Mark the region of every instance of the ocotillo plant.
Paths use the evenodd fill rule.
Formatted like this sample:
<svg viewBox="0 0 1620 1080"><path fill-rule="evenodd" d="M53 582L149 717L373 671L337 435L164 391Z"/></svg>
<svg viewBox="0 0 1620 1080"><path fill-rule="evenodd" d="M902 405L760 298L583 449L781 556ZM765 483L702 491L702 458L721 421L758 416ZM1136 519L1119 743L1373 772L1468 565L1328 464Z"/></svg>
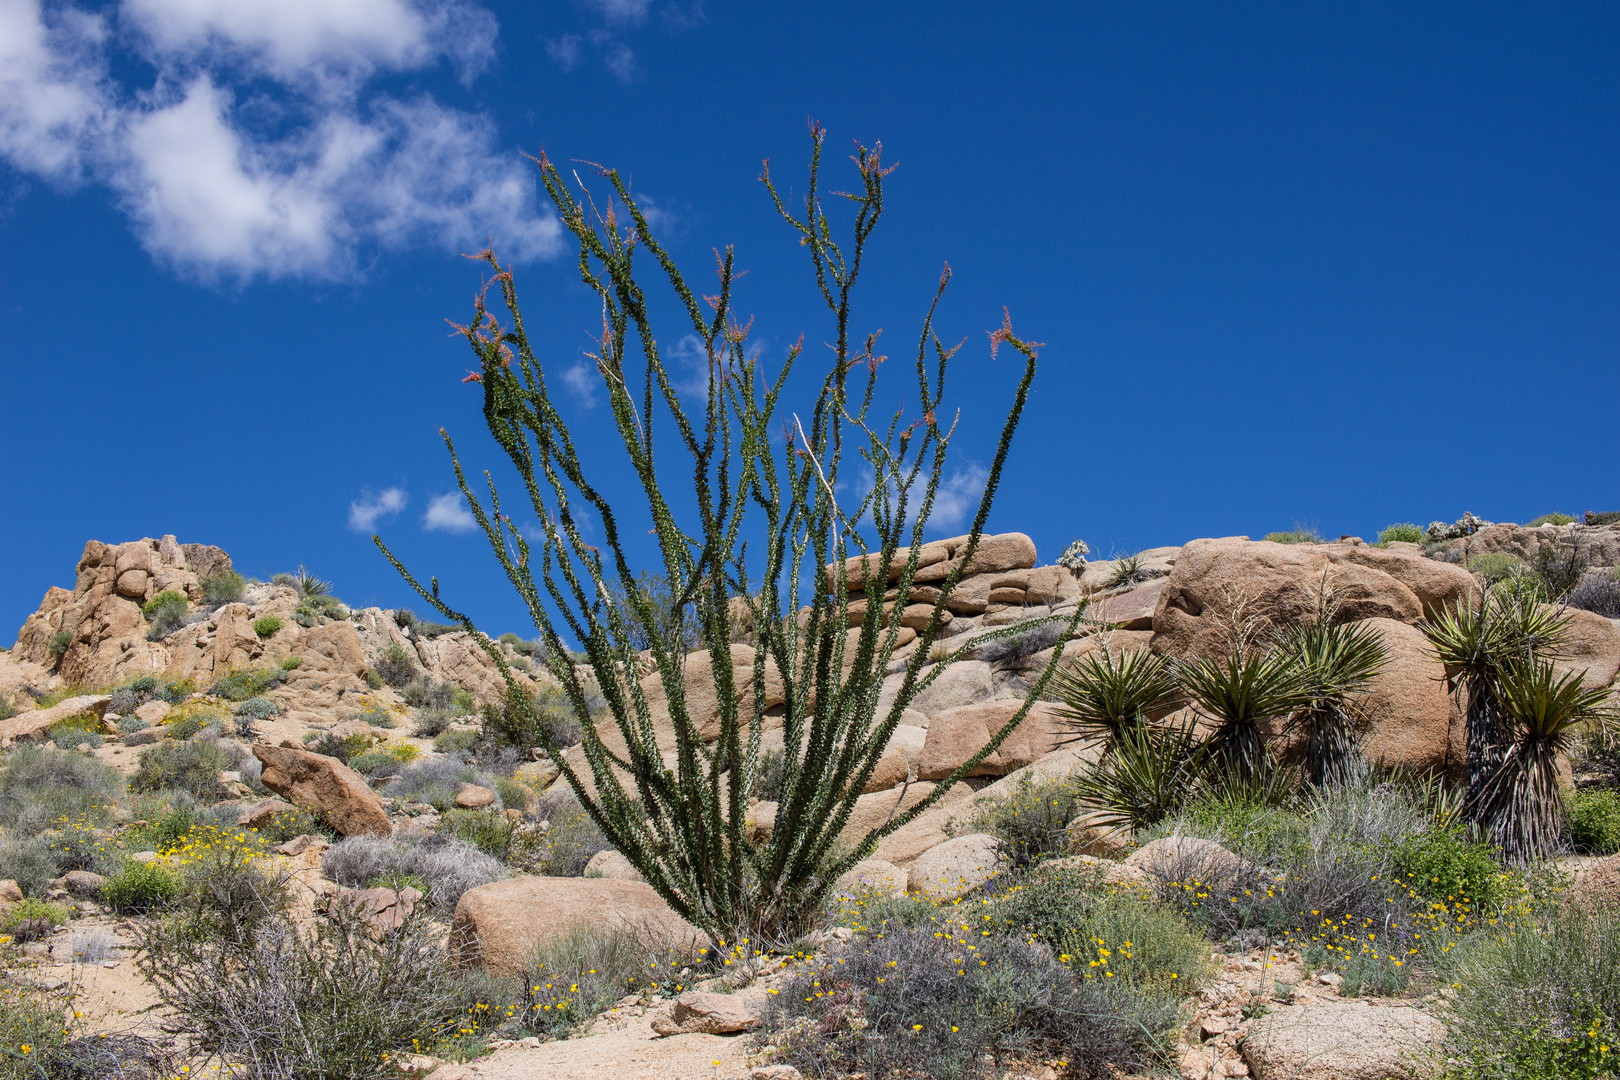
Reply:
<svg viewBox="0 0 1620 1080"><path fill-rule="evenodd" d="M584 727L582 766L547 737L543 745L593 821L677 913L713 937L778 938L801 927L841 873L935 803L1003 741L1045 689L1060 648L1023 704L980 751L913 805L896 798L880 825L838 842L907 705L984 635L925 671L955 584L973 560L1036 369L1037 344L1015 336L1008 318L989 338L990 352L1007 345L1024 359L966 544L945 577L895 693L879 703L883 680L901 642L901 626L875 601L850 625L852 578L874 599L893 587L902 605L909 596L955 428L944 411L945 378L951 355L932 327L950 272L942 273L919 335L910 412L879 413L877 338L851 329L851 297L882 210L885 176L880 146L856 148L858 188L839 196L853 207L852 238L835 243L819 185L823 132L816 125L802 215L785 205L765 168L762 179L777 210L808 254L817 288L831 317L828 363L807 411L786 407L798 345L769 380L734 306L735 253L718 252L714 294L701 297L654 234L618 172L598 172L609 191L604 214L583 186L576 190L548 158L537 160L545 186L578 246L580 275L602 304L603 324L596 368L676 603L695 612L701 651L690 658L659 634L649 641L656 673L639 679L633 631L658 624L624 547L628 517L604 495L548 389L547 372L527 337L512 274L486 251L507 323L481 297L463 334L475 353L488 428L521 477L529 509L543 525L533 547L504 510L492 479L486 504L468 485L453 443L445 436L461 491L547 646L548 665L583 716L588 685L564 651L563 632L580 642L610 717ZM751 841L746 816L760 769L764 721L753 706L781 701L784 756L775 828L763 842ZM700 341L709 377L700 413L683 405L659 342L684 333ZM634 261L644 249L671 290L685 327L658 335ZM685 694L687 679L706 665L719 712L703 732ZM733 673L732 624L741 614L753 622L758 642L745 680ZM654 428L670 429L658 450L673 445L691 474L691 490L677 499L668 486L677 469L655 453ZM472 622L441 599L436 578L424 589L383 546L389 559L439 612L476 634ZM512 708L525 705L498 647L476 635L506 679ZM580 535L581 506L600 522L600 549ZM846 468L852 452L872 475L868 486ZM838 501L843 488L866 491L848 507Z"/></svg>

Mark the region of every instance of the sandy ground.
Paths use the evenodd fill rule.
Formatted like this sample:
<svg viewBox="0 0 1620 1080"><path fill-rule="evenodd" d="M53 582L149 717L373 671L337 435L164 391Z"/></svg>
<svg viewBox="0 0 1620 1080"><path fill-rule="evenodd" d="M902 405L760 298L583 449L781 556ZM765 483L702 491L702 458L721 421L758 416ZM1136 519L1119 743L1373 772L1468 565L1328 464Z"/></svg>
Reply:
<svg viewBox="0 0 1620 1080"><path fill-rule="evenodd" d="M470 1076L483 1080L600 1080L609 1076L616 1080L746 1080L751 1072L746 1055L752 1041L747 1035L729 1036L698 1034L657 1037L650 1027L651 1012L646 1015L599 1021L586 1037L542 1044L536 1048L513 1046L497 1051L489 1057L466 1066Z"/></svg>

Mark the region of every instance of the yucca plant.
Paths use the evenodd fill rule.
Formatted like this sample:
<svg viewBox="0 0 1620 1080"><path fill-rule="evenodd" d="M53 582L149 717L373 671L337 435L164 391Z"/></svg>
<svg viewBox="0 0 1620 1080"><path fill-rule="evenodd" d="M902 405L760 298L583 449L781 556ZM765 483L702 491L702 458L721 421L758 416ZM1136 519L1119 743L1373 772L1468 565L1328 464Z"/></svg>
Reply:
<svg viewBox="0 0 1620 1080"><path fill-rule="evenodd" d="M1265 651L1235 647L1218 657L1196 656L1176 662L1173 669L1179 688L1191 699L1195 709L1213 725L1204 746L1212 766L1236 771L1237 776L1258 779L1271 767L1266 744L1267 727L1281 729L1294 714L1312 702L1304 679L1291 654L1280 650Z"/></svg>
<svg viewBox="0 0 1620 1080"><path fill-rule="evenodd" d="M485 251L492 274L463 333L474 353L488 429L522 480L532 527L504 509L492 478L486 500L473 491L445 434L461 493L545 643L545 660L580 716L598 686L609 716L583 726L582 767L536 725L546 751L592 820L674 911L714 939L781 941L802 929L840 874L938 801L1003 742L1041 696L1063 650L1057 649L1024 703L979 750L915 804L901 810L902 788L882 825L844 839L842 834L907 705L986 635L929 664L954 588L975 554L1035 372L1037 345L1015 336L1008 319L990 337L991 354L1004 345L1021 356L1018 381L966 540L943 580L929 582L938 597L891 694L883 690L903 629L875 602L850 626L850 593L910 595L954 432L943 398L950 357L931 322L950 276L947 267L922 324L902 413L880 414L877 338L851 329L853 290L885 203L880 147L856 147L856 188L837 195L853 216L852 239L836 243L819 187L823 131L815 125L802 212L788 209L766 171L762 178L775 207L807 254L826 313L827 364L814 377L815 397L796 409L788 406L800 339L771 378L734 304L735 258L730 248L716 254L717 283L699 291L675 265L617 170L598 171L607 191L605 206L542 155L541 178L578 250L578 269L604 314L599 349L591 356L608 404L606 419L591 422L618 440L637 491L635 514L606 496L549 390L548 373L527 336L512 273ZM655 673L644 676L637 634L659 619L632 565L627 538L651 532L675 609L690 611L712 674L716 732L700 732L685 693L689 654L662 634L646 638ZM766 780L765 723L783 728L774 831L760 844L747 840L750 801ZM437 579L423 588L383 546L389 560L437 611L472 633L507 682L510 708L528 709L501 650L441 598ZM695 339L708 375L700 404L684 402L661 342ZM679 322L658 332L635 260L644 251L654 261ZM759 636L746 677L734 671L732 643L743 621ZM564 633L581 644L590 682L568 656ZM756 720L753 702L780 701L782 716ZM582 531L583 509L594 523L593 545ZM684 473L692 486L676 493L670 481Z"/></svg>
<svg viewBox="0 0 1620 1080"><path fill-rule="evenodd" d="M314 598L328 596L331 591L331 583L312 574L301 564L294 575L294 586L300 596L304 598Z"/></svg>
<svg viewBox="0 0 1620 1080"><path fill-rule="evenodd" d="M1116 654L1106 646L1059 669L1053 678L1050 693L1059 702L1058 713L1068 733L1063 742L1100 741L1105 755L1113 751L1125 730L1146 723L1147 714L1168 704L1176 694L1177 686L1163 657L1142 649Z"/></svg>
<svg viewBox="0 0 1620 1080"><path fill-rule="evenodd" d="M1306 702L1288 719L1283 730L1304 740L1303 771L1312 784L1342 783L1349 777L1358 754L1352 712L1352 696L1365 690L1382 670L1389 653L1377 629L1365 623L1334 622L1321 618L1288 626L1279 636L1279 650L1289 658L1300 676Z"/></svg>
<svg viewBox="0 0 1620 1080"><path fill-rule="evenodd" d="M1421 621L1418 626L1436 650L1453 693L1461 693L1466 702L1466 804L1476 810L1484 805L1482 790L1496 772L1507 751L1509 735L1500 712L1498 686L1506 666L1555 656L1567 634L1568 616L1545 603L1545 597L1535 579L1526 575L1510 578L1483 591L1478 598L1446 607L1432 620Z"/></svg>
<svg viewBox="0 0 1620 1080"><path fill-rule="evenodd" d="M1612 719L1608 688L1583 688L1579 671L1559 676L1549 660L1510 661L1497 672L1496 699L1512 740L1502 759L1473 802L1471 815L1487 838L1499 846L1511 862L1526 863L1546 858L1561 846L1567 827L1567 811L1559 783L1558 758L1571 750L1582 727L1593 722L1604 723Z"/></svg>
<svg viewBox="0 0 1620 1080"><path fill-rule="evenodd" d="M1156 823L1186 804L1198 790L1205 767L1205 751L1191 718L1164 724L1136 723L1120 727L1111 748L1092 768L1073 777L1070 784L1077 804L1088 812L1089 822L1098 829L1131 832Z"/></svg>

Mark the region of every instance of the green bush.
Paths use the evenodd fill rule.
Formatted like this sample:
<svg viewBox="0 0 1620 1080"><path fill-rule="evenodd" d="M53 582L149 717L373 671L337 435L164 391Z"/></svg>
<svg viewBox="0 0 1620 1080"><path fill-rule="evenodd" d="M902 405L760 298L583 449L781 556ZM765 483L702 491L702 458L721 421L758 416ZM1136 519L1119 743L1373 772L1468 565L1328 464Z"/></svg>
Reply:
<svg viewBox="0 0 1620 1080"><path fill-rule="evenodd" d="M1481 578L1488 584L1493 584L1521 573L1525 567L1522 560L1506 552L1490 552L1476 556L1468 561L1467 568Z"/></svg>
<svg viewBox="0 0 1620 1080"><path fill-rule="evenodd" d="M1467 904L1482 912L1493 912L1519 892L1517 877L1503 869L1496 859L1495 849L1485 844L1470 843L1452 831L1436 829L1394 843L1392 855L1397 881L1408 885L1427 898L1452 904Z"/></svg>
<svg viewBox="0 0 1620 1080"><path fill-rule="evenodd" d="M202 575L198 580L204 606L211 610L227 604L240 601L246 588L246 581L243 576L233 571L224 571L215 573Z"/></svg>
<svg viewBox="0 0 1620 1080"><path fill-rule="evenodd" d="M172 804L164 804L148 812L145 823L132 827L125 836L132 848L158 851L176 847L203 820L203 816L185 795L179 795Z"/></svg>
<svg viewBox="0 0 1620 1080"><path fill-rule="evenodd" d="M579 743L582 737L581 725L568 698L559 687L543 683L532 697L517 702L503 701L499 706L486 704L481 709L483 731L497 746L508 745L524 750L544 745L547 738L555 745L566 747Z"/></svg>
<svg viewBox="0 0 1620 1080"><path fill-rule="evenodd" d="M109 878L103 886L102 899L119 913L145 913L168 906L180 897L184 881L179 873L158 862L145 863L129 860L118 873Z"/></svg>
<svg viewBox="0 0 1620 1080"><path fill-rule="evenodd" d="M1571 515L1555 512L1540 515L1527 523L1526 527L1531 528L1539 527L1543 525L1551 525L1560 526L1572 524L1575 520Z"/></svg>
<svg viewBox="0 0 1620 1080"><path fill-rule="evenodd" d="M134 716L128 716L119 721L119 729L121 733L127 734L146 729L151 726L149 723Z"/></svg>
<svg viewBox="0 0 1620 1080"><path fill-rule="evenodd" d="M492 806L484 809L449 809L440 816L439 831L468 843L501 862L522 868L532 867L543 857L550 858L552 851L546 834L528 828L507 818L501 808Z"/></svg>
<svg viewBox="0 0 1620 1080"><path fill-rule="evenodd" d="M543 848L535 871L551 876L582 876L586 865L593 856L611 846L595 823L572 795L552 798L543 802L538 815L549 823Z"/></svg>
<svg viewBox="0 0 1620 1080"><path fill-rule="evenodd" d="M220 772L232 769L236 762L223 748L213 741L181 741L169 740L141 750L135 772L129 782L130 790L136 792L153 792L167 788L179 789L204 802L218 801L226 794L218 778Z"/></svg>
<svg viewBox="0 0 1620 1080"><path fill-rule="evenodd" d="M280 669L285 672L290 672L295 670L302 664L302 657L298 656L290 656L283 659L279 665Z"/></svg>
<svg viewBox="0 0 1620 1080"><path fill-rule="evenodd" d="M60 660L72 643L73 635L71 631L64 629L52 634L49 638L47 644L49 655L55 660Z"/></svg>
<svg viewBox="0 0 1620 1080"><path fill-rule="evenodd" d="M239 719L248 722L264 720L279 714L281 710L277 704L265 697L252 697L238 705L232 714Z"/></svg>
<svg viewBox="0 0 1620 1080"><path fill-rule="evenodd" d="M9 933L16 929L19 923L42 919L53 928L65 924L71 914L67 907L33 898L27 898L12 905L0 919L0 930Z"/></svg>
<svg viewBox="0 0 1620 1080"><path fill-rule="evenodd" d="M771 1043L779 1047L782 1059L810 1077L846 1076L1001 1077L1005 1060L1051 1054L1064 1058L1079 1076L1144 1071L1177 1022L1177 1002L1148 996L1113 979L1079 977L1040 943L1017 937L980 937L978 930L961 931L961 937L922 928L897 930L856 940L842 955L809 964L772 1000L765 1024Z"/></svg>
<svg viewBox="0 0 1620 1080"><path fill-rule="evenodd" d="M36 835L25 837L14 837L0 840L0 877L16 881L24 895L33 896L45 893L49 881L60 875L53 855L44 839Z"/></svg>
<svg viewBox="0 0 1620 1080"><path fill-rule="evenodd" d="M123 780L115 770L95 758L26 743L12 750L0 775L0 824L25 833L37 832L58 819L106 823L123 788Z"/></svg>
<svg viewBox="0 0 1620 1080"><path fill-rule="evenodd" d="M231 672L216 681L210 688L209 694L234 702L243 702L251 698L262 696L268 690L286 680L286 670L278 669L247 669Z"/></svg>
<svg viewBox="0 0 1620 1080"><path fill-rule="evenodd" d="M272 637L285 626L285 621L274 614L262 616L251 623L255 633L260 639Z"/></svg>
<svg viewBox="0 0 1620 1080"><path fill-rule="evenodd" d="M184 611L188 602L184 593L177 590L167 589L156 594L142 605L142 615L149 620L163 607L171 605L178 605Z"/></svg>
<svg viewBox="0 0 1620 1080"><path fill-rule="evenodd" d="M529 787L517 779L510 777L501 777L496 780L496 791L503 806L510 809L524 810L533 794Z"/></svg>
<svg viewBox="0 0 1620 1080"><path fill-rule="evenodd" d="M1377 534L1377 545L1386 547L1393 542L1399 542L1422 543L1426 538L1426 532L1420 527L1411 523L1394 523L1386 527Z"/></svg>
<svg viewBox="0 0 1620 1080"><path fill-rule="evenodd" d="M416 675L417 665L411 652L398 642L391 642L382 652L373 668L386 684L397 688L405 686Z"/></svg>
<svg viewBox="0 0 1620 1080"><path fill-rule="evenodd" d="M475 731L462 729L444 731L434 738L434 748L436 752L447 754L471 750L477 743L480 735Z"/></svg>
<svg viewBox="0 0 1620 1080"><path fill-rule="evenodd" d="M369 776L383 770L388 773L400 772L404 765L395 757L385 751L372 750L352 756L345 763L361 774Z"/></svg>
<svg viewBox="0 0 1620 1080"><path fill-rule="evenodd" d="M1296 522L1294 527L1291 531L1267 533L1263 540L1268 542L1287 544L1319 544L1323 542L1321 535L1315 526Z"/></svg>
<svg viewBox="0 0 1620 1080"><path fill-rule="evenodd" d="M355 758L371 749L374 740L365 734L357 733L341 736L328 732L309 732L304 739L305 746L310 752L334 758L346 764Z"/></svg>
<svg viewBox="0 0 1620 1080"><path fill-rule="evenodd" d="M93 714L83 714L79 716L67 718L52 725L46 730L46 736L53 744L62 749L71 750L82 744L88 743L92 747L103 746L102 721Z"/></svg>
<svg viewBox="0 0 1620 1080"><path fill-rule="evenodd" d="M636 935L614 928L573 931L544 938L525 960L520 979L514 981L503 1003L500 995L489 995L508 1008L490 1010L512 1014L523 1030L560 1039L592 1021L626 995L652 988L654 977L649 974L660 967L669 971L669 956L655 956Z"/></svg>
<svg viewBox="0 0 1620 1080"><path fill-rule="evenodd" d="M1592 1080L1615 1077L1615 1059L1620 1047L1620 927L1612 910L1591 913L1569 906L1551 909L1542 920L1517 920L1470 951L1452 981L1453 994L1447 1018L1452 1054L1460 1064L1449 1076L1482 1080Z"/></svg>
<svg viewBox="0 0 1620 1080"><path fill-rule="evenodd" d="M966 823L967 831L990 834L1001 841L1001 849L1015 867L1022 867L1063 852L1067 845L1066 824L1076 816L1077 803L1074 791L1064 778L1053 778L1035 782L1025 776L1006 798L982 798L976 802L972 815Z"/></svg>
<svg viewBox="0 0 1620 1080"><path fill-rule="evenodd" d="M1577 792L1573 798L1570 813L1571 839L1576 850L1584 854L1609 855L1620 851L1620 793L1611 788L1586 788Z"/></svg>
<svg viewBox="0 0 1620 1080"><path fill-rule="evenodd" d="M65 1010L60 1003L44 1000L42 995L9 985L0 989L0 1080L55 1080L58 1074L45 1072L46 1064L69 1040L64 1026Z"/></svg>

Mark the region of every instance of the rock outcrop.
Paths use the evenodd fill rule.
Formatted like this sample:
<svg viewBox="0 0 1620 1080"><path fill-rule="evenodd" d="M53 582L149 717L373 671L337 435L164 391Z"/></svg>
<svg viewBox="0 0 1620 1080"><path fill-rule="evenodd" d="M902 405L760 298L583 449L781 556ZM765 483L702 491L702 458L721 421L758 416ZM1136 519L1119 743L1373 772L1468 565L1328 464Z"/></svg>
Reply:
<svg viewBox="0 0 1620 1080"><path fill-rule="evenodd" d="M294 748L260 744L253 747L253 753L263 765L261 779L265 787L296 805L320 813L334 829L346 836L363 835L392 836L393 830L385 807L360 774L337 759Z"/></svg>
<svg viewBox="0 0 1620 1080"><path fill-rule="evenodd" d="M1393 1080L1437 1075L1445 1061L1441 1046L1447 1031L1442 1023L1421 1010L1405 1005L1375 1004L1357 1001L1325 1001L1284 1007L1243 1025L1239 1040L1240 1051L1257 1080Z"/></svg>

